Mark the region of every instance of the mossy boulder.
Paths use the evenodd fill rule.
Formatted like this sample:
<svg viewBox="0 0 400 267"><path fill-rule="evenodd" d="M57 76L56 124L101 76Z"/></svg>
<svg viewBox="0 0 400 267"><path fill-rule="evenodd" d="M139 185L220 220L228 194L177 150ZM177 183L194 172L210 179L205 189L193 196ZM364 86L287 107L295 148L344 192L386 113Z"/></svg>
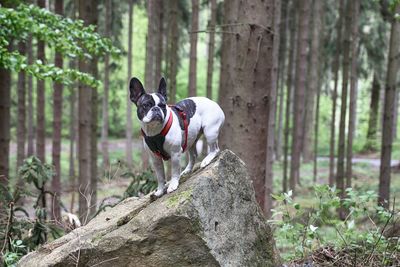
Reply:
<svg viewBox="0 0 400 267"><path fill-rule="evenodd" d="M87 224L27 255L19 262L20 266L158 266L279 266L279 260L270 229L255 199L253 187L244 163L231 151L225 150L206 168L198 170L182 181L178 191L165 195L152 203L150 195L143 198L128 198L113 208L101 213Z"/></svg>

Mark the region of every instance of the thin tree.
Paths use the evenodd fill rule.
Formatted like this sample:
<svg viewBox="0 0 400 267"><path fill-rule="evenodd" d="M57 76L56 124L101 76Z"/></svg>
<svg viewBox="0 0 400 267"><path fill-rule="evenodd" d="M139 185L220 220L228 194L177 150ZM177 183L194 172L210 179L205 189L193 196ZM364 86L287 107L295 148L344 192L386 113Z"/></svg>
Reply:
<svg viewBox="0 0 400 267"><path fill-rule="evenodd" d="M108 169L110 163L109 160L109 145L108 141L109 119L109 112L108 108L109 98L109 88L110 78L109 79L110 72L110 57L107 53L104 60L104 92L102 104L102 123L101 138L101 142L103 161L103 168ZM105 17L105 36L110 38L111 34L111 28L112 12L111 14L112 6L112 0L105 0L105 8L106 12Z"/></svg>
<svg viewBox="0 0 400 267"><path fill-rule="evenodd" d="M388 62L385 91L384 104L384 111L382 132L381 161L379 181L379 192L378 203L385 207L389 207L390 199L391 169L391 160L393 137L394 113L396 88L397 82L397 75L400 65L400 59L398 56L400 52L400 20L391 17L391 29ZM395 13L400 13L400 4L396 2Z"/></svg>
<svg viewBox="0 0 400 267"><path fill-rule="evenodd" d="M27 151L26 155L31 157L34 153L34 139L35 135L34 126L34 120L33 93L33 79L32 75L28 75L27 84L27 89L28 93L27 98L27 117L28 121L27 126ZM33 38L29 37L26 45L27 55L27 61L30 66L33 62L33 58L32 39Z"/></svg>
<svg viewBox="0 0 400 267"><path fill-rule="evenodd" d="M127 97L127 115L126 138L126 155L127 165L130 170L132 167L132 138L133 132L132 127L133 129L132 122L132 104L129 98ZM134 8L133 3L134 5L133 0L129 0L129 10L128 33L128 76L127 85L132 76L132 42L133 20L133 10Z"/></svg>
<svg viewBox="0 0 400 267"><path fill-rule="evenodd" d="M177 21L179 14L178 4L179 0L171 0L169 7L169 25L168 27L169 31L168 36L169 34L168 51L169 51L168 72L169 83L167 84L168 88L168 92L169 94L168 99L170 103L176 103L176 79L178 66L179 56L178 50L179 46L178 47L179 42L178 21Z"/></svg>
<svg viewBox="0 0 400 267"><path fill-rule="evenodd" d="M196 93L197 87L197 81L196 77L197 73L197 42L198 38L199 16L199 0L192 0L192 10L191 21L190 44L190 55L189 78L189 87L188 96L196 96L197 92Z"/></svg>
<svg viewBox="0 0 400 267"><path fill-rule="evenodd" d="M26 83L26 76L24 71L20 71L18 74L18 85L17 83L18 91L18 110L17 133L17 162L16 167L17 173L19 167L22 163L25 157L26 123L26 101L25 97ZM18 44L19 51L21 55L25 55L26 51L26 45L23 41ZM19 186L23 186L23 180L18 181Z"/></svg>
<svg viewBox="0 0 400 267"><path fill-rule="evenodd" d="M337 33L336 46L335 45L336 50L332 68L332 70L334 77L334 89L332 95L332 112L330 134L330 145L329 168L329 185L333 186L335 182L335 174L334 170L335 160L335 148L336 150L335 142L336 136L335 132L336 128L336 116L337 102L338 82L340 63L340 57L342 49L342 28L344 13L344 0L340 0L339 5L339 16L336 28Z"/></svg>
<svg viewBox="0 0 400 267"><path fill-rule="evenodd" d="M61 195L61 168L60 164L61 144L62 119L63 99L63 85L60 83L54 82L53 99L53 125L52 148L52 163L55 168L55 175L54 175L51 183L52 189L54 193L54 198L52 201L52 210L51 215L53 220L60 221L61 217L60 203L59 202ZM63 17L63 0L55 0L55 12ZM55 52L55 66L56 66L62 69L63 67L63 58L60 52Z"/></svg>
<svg viewBox="0 0 400 267"><path fill-rule="evenodd" d="M345 158L346 138L345 134L346 128L347 100L348 92L348 88L350 69L350 60L351 38L351 29L352 21L353 9L352 1L347 1L346 9L345 26L343 47L342 78L341 106L339 130L338 149L337 171L336 180L336 186L340 191L340 198L343 199L345 195L345 185L344 181L345 175ZM340 219L343 219L345 215L344 211L342 208L339 212Z"/></svg>
<svg viewBox="0 0 400 267"><path fill-rule="evenodd" d="M37 79L37 113L36 143L36 153L39 159L43 162L45 162L45 83L43 79ZM44 41L38 40L37 45L37 57L39 61L45 62L45 45ZM38 0L38 5L41 9L46 7L46 0Z"/></svg>
<svg viewBox="0 0 400 267"><path fill-rule="evenodd" d="M158 20L157 19L158 24L157 29L156 39L157 47L155 57L155 78L158 79L162 76L162 70L163 54L164 30L164 1L157 1L156 3L157 7L156 9Z"/></svg>
<svg viewBox="0 0 400 267"><path fill-rule="evenodd" d="M212 97L212 81L213 77L214 61L215 39L215 31L216 19L217 11L216 0L211 0L209 1L210 7L210 12L211 10L210 18L208 26L209 33L208 52L207 76L206 87L206 96L211 99Z"/></svg>
<svg viewBox="0 0 400 267"><path fill-rule="evenodd" d="M303 120L304 116L305 94L305 89L307 69L308 44L309 24L310 13L309 8L311 5L311 0L298 0L299 8L299 15L297 49L296 65L294 102L293 113L293 119L292 142L291 157L290 180L290 189L295 192L296 184L300 183L299 176L301 151Z"/></svg>
<svg viewBox="0 0 400 267"><path fill-rule="evenodd" d="M289 149L289 143L291 112L292 92L294 73L295 68L296 46L297 42L296 35L297 14L296 10L297 5L293 0L290 5L289 20L289 50L287 75L286 84L287 91L286 92L285 115L284 145L283 177L282 182L282 188L283 192L287 192L288 181Z"/></svg>
<svg viewBox="0 0 400 267"><path fill-rule="evenodd" d="M355 130L356 116L357 88L358 72L358 36L358 32L359 28L358 25L359 7L360 3L359 0L352 0L353 4L352 27L351 58L351 67L350 90L349 115L348 132L347 144L346 171L346 188L351 187L352 171L353 145L354 134Z"/></svg>
<svg viewBox="0 0 400 267"><path fill-rule="evenodd" d="M79 83L79 93L78 108L79 118L78 116L79 124L78 131L79 137L78 144L79 168L78 181L79 203L79 216L82 222L86 222L88 215L90 203L90 191L91 169L91 136L92 102L92 88L81 83ZM79 1L79 19L83 20L85 25L89 25L91 12L93 12L91 1ZM89 72L90 68L88 63L83 59L79 59L79 70L82 72Z"/></svg>
<svg viewBox="0 0 400 267"><path fill-rule="evenodd" d="M380 88L381 86L379 82L378 74L374 71L373 78L371 89L371 96L369 114L368 126L367 135L367 140L364 149L368 151L375 151L377 147L377 133L379 108L380 96Z"/></svg>
<svg viewBox="0 0 400 267"><path fill-rule="evenodd" d="M223 24L227 26L223 34L221 57L220 92L220 102L226 116L226 123L219 138L222 147L228 146L247 164L255 190L257 202L263 207L265 203L265 189L267 141L269 130L269 112L273 112L272 95L273 75L276 75L276 66L273 61L273 51L278 50L273 48L274 44L273 31L267 29L274 29L274 1L270 0L253 2L234 0L224 2L224 20ZM241 21L246 25L236 25L234 21ZM246 61L242 56L246 54Z"/></svg>

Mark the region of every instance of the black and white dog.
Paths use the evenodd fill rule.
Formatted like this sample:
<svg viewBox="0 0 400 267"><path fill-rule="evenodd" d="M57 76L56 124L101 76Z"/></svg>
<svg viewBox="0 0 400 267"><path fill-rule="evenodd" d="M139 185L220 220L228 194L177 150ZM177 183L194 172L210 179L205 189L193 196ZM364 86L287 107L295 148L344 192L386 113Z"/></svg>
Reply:
<svg viewBox="0 0 400 267"><path fill-rule="evenodd" d="M159 84L158 92L149 94L145 90L141 82L136 78L132 78L129 85L130 95L130 100L137 105L137 115L141 123L142 133L145 147L149 154L158 179L158 187L155 195L158 197L164 194L165 184L165 175L163 161L171 159L172 175L167 191L168 194L178 188L180 176L191 172L197 156L196 147L196 143L203 132L208 145L208 154L201 163L201 167L208 165L217 154L219 150L218 143L218 136L226 117L218 104L207 98L203 97L191 97L183 100L172 106L167 106L166 81L162 77ZM182 153L187 151L189 156L189 163L181 174L180 161Z"/></svg>

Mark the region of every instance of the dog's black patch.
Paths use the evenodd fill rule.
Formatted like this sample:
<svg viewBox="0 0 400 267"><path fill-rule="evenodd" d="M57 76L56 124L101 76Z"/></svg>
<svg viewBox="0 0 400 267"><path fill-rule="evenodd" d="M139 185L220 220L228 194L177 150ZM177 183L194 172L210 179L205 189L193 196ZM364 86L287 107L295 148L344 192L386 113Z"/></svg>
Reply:
<svg viewBox="0 0 400 267"><path fill-rule="evenodd" d="M162 160L166 160L170 159L170 155L164 150L163 145L165 141L165 136L161 134L158 134L154 136L148 136L144 135L145 141L147 145L152 152L157 154L161 156L164 159Z"/></svg>
<svg viewBox="0 0 400 267"><path fill-rule="evenodd" d="M155 102L153 98L150 94L144 94L138 99L137 106L137 115L140 121L141 120L144 119L143 118L151 108L155 106Z"/></svg>
<svg viewBox="0 0 400 267"><path fill-rule="evenodd" d="M191 119L194 115L196 111L196 105L194 101L190 99L185 99L181 101L180 101L173 106L172 109L178 117L180 126L181 129L184 130L184 122L180 115L179 114L179 110L185 112L187 121L188 121L188 126L190 123L190 117Z"/></svg>
<svg viewBox="0 0 400 267"><path fill-rule="evenodd" d="M164 120L165 118L167 113L166 102L165 98L160 93L156 93L156 94L159 98L160 99L160 103L158 105L161 109L164 115Z"/></svg>

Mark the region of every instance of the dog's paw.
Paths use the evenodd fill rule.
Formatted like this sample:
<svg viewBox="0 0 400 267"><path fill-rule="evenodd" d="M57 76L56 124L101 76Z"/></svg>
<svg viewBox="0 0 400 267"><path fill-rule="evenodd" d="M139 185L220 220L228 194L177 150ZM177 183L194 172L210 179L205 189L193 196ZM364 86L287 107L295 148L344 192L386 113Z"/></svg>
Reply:
<svg viewBox="0 0 400 267"><path fill-rule="evenodd" d="M153 194L157 197L161 197L164 193L164 189L162 188L163 189L159 189Z"/></svg>
<svg viewBox="0 0 400 267"><path fill-rule="evenodd" d="M180 176L183 176L188 174L193 170L191 169L186 168L185 170L181 172Z"/></svg>
<svg viewBox="0 0 400 267"><path fill-rule="evenodd" d="M167 193L170 193L174 191L178 188L179 182L179 181L180 180L174 179L170 181L167 191Z"/></svg>

